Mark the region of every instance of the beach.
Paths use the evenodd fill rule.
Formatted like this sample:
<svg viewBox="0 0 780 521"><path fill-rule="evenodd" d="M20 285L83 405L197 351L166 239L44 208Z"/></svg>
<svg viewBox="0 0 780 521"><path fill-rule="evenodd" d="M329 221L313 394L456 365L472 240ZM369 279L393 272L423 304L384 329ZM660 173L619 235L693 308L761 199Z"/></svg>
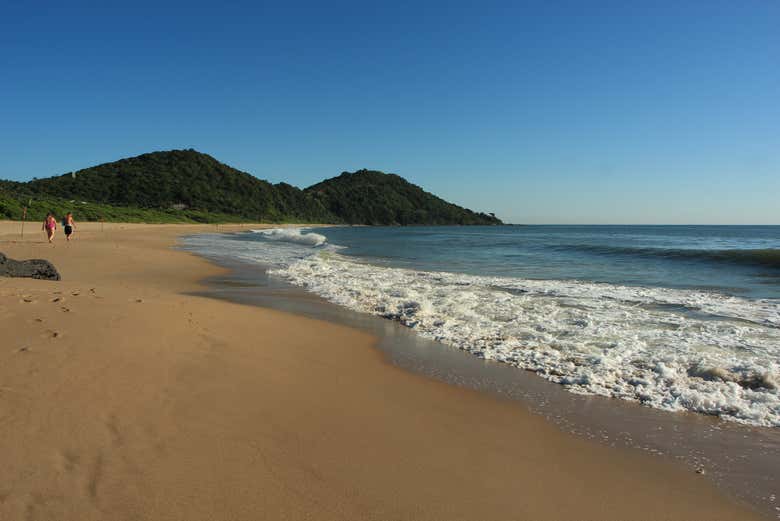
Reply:
<svg viewBox="0 0 780 521"><path fill-rule="evenodd" d="M15 259L42 258L50 260L63 276L60 282L0 277L0 519L83 520L180 519L184 520L345 519L759 519L758 514L728 498L705 478L687 467L635 451L608 447L568 434L516 403L416 375L390 364L375 347L376 337L341 325L272 310L198 296L203 280L225 271L201 258L173 248L181 235L216 231L214 225L79 224L74 242L68 245L60 234L53 245L46 244L37 224L28 223L24 241L19 238L19 223L0 222L0 251ZM238 226L219 226L220 231L240 230Z"/></svg>

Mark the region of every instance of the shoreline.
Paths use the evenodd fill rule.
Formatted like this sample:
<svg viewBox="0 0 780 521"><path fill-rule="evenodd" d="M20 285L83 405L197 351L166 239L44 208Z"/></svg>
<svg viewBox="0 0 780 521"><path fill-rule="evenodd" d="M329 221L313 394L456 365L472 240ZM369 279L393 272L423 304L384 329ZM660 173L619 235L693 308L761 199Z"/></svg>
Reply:
<svg viewBox="0 0 780 521"><path fill-rule="evenodd" d="M240 260L202 255L230 272L206 280L208 288L197 295L283 311L306 317L322 319L366 332L378 338L377 347L389 363L408 371L452 385L473 390L503 399L508 399L555 425L563 432L609 447L620 447L649 454L673 463L686 466L693 472L699 469L728 496L734 497L773 517L777 515L776 497L780 488L777 470L780 466L780 432L771 428L746 425L695 412L670 412L615 398L571 393L559 384L543 379L533 372L477 357L456 347L422 337L414 330L394 321L342 307L304 289L267 274L267 267ZM198 251L188 247L185 251Z"/></svg>
<svg viewBox="0 0 780 521"><path fill-rule="evenodd" d="M48 246L32 234L22 242L11 237L8 223L0 223L0 250L12 258L50 258L64 277L60 282L0 278L0 327L13 333L12 346L4 342L0 370L0 455L6 463L0 471L0 517L38 519L303 519L504 519L508 518L689 519L760 519L757 513L721 494L712 484L693 473L653 457L578 439L512 402L438 382L391 365L377 349L375 337L337 324L188 294L204 289L201 280L227 272L199 257L171 248L178 235L214 230L210 225L107 225L108 235L85 223L79 227L75 244Z"/></svg>

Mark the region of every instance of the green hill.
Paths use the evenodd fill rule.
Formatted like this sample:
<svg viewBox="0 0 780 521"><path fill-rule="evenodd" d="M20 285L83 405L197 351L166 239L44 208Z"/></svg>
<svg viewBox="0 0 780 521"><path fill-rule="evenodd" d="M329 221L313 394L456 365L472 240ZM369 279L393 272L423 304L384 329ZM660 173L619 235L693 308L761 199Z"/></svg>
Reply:
<svg viewBox="0 0 780 521"><path fill-rule="evenodd" d="M340 176L325 180L304 190L324 207L347 223L373 225L389 224L412 225L428 224L433 225L458 224L466 225L483 224L502 224L495 216L475 212L450 203L410 183L398 175L366 170L361 170L353 173L344 172Z"/></svg>
<svg viewBox="0 0 780 521"><path fill-rule="evenodd" d="M34 180L24 185L30 193L106 204L163 210L170 209L191 209L239 216L252 220L316 222L327 222L334 219L324 208L297 188L284 183L274 185L224 164L210 156L193 150L176 150L164 152L154 152L93 167L55 177Z"/></svg>
<svg viewBox="0 0 780 521"><path fill-rule="evenodd" d="M500 224L498 219L458 207L428 193L396 175L367 171L343 174L302 190L286 183L272 184L222 163L210 156L193 150L175 150L145 154L53 177L25 182L0 181L0 218L20 219L22 206L32 199L28 218L41 219L49 209L58 215L66 211L76 211L82 220L119 220L161 222L205 222L250 221L369 224Z"/></svg>

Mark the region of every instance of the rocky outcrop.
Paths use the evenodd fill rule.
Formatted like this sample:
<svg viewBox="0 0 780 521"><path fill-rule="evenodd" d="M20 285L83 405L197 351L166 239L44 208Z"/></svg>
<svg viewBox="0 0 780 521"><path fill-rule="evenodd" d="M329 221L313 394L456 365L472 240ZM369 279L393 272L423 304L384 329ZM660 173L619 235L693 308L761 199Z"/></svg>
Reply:
<svg viewBox="0 0 780 521"><path fill-rule="evenodd" d="M48 280L60 280L60 276L57 270L49 261L41 259L34 259L19 261L7 258L3 253L0 253L0 276L13 277L25 277Z"/></svg>

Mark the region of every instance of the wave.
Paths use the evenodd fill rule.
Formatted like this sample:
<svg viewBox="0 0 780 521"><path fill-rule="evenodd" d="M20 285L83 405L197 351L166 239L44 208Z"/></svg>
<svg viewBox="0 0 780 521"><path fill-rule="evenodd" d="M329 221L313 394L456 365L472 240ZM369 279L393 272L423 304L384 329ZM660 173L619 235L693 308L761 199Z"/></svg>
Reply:
<svg viewBox="0 0 780 521"><path fill-rule="evenodd" d="M315 233L304 233L305 228L278 228L274 229L251 230L250 232L235 234L203 234L188 236L182 240L183 247L208 257L217 258L228 258L271 267L285 267L316 252L340 250L341 247L327 242L327 236ZM273 241L273 245L266 242Z"/></svg>
<svg viewBox="0 0 780 521"><path fill-rule="evenodd" d="M327 237L317 233L310 232L304 233L305 228L277 228L273 229L269 229L251 230L254 233L263 235L267 239L277 241L294 243L314 247L321 246L326 243Z"/></svg>
<svg viewBox="0 0 780 521"><path fill-rule="evenodd" d="M457 347L477 356L530 370L577 393L594 394L636 401L659 409L705 413L747 424L780 428L780 299L748 299L705 291L652 287L640 287L572 280L540 280L472 275L377 266L338 253L339 247L328 242L325 236L295 228L261 230L253 234L213 234L188 237L184 245L208 256L236 258L269 266L271 273L350 309L397 321L423 336Z"/></svg>
<svg viewBox="0 0 780 521"><path fill-rule="evenodd" d="M644 247L631 247L588 245L564 245L555 248L607 255L622 255L652 257L667 259L718 262L765 267L780 269L780 249L724 249L718 250L696 249L675 249Z"/></svg>
<svg viewBox="0 0 780 521"><path fill-rule="evenodd" d="M575 393L595 394L637 401L659 409L701 412L752 425L780 426L780 302L776 300L752 300L701 291L635 287L577 281L517 279L382 267L354 261L335 252L310 256L269 271L295 285L302 286L341 306L394 320L428 337L467 351L475 355L533 371Z"/></svg>

